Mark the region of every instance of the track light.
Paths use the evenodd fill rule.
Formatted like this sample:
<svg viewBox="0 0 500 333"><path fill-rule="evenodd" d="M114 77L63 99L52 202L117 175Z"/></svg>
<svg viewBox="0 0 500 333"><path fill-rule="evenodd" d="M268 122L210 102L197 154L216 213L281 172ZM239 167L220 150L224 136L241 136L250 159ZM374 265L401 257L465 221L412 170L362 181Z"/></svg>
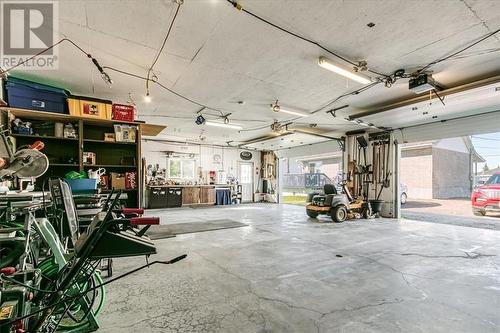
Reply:
<svg viewBox="0 0 500 333"><path fill-rule="evenodd" d="M238 130L242 129L242 127L241 125L225 123L221 122L211 121L205 121L205 125L209 126L227 128L234 129L238 129Z"/></svg>
<svg viewBox="0 0 500 333"><path fill-rule="evenodd" d="M152 102L152 98L149 93L150 92L147 92L143 99L145 103L150 103Z"/></svg>
<svg viewBox="0 0 500 333"><path fill-rule="evenodd" d="M318 61L319 66L343 76L362 84L368 84L372 82L371 78L365 75L353 71L353 69L341 64L336 63L327 58L322 56Z"/></svg>
<svg viewBox="0 0 500 333"><path fill-rule="evenodd" d="M278 101L276 101L275 104L271 104L271 107L272 111L276 112L285 113L301 117L307 117L310 115L308 114L297 111L286 109L285 109L279 105L278 106Z"/></svg>

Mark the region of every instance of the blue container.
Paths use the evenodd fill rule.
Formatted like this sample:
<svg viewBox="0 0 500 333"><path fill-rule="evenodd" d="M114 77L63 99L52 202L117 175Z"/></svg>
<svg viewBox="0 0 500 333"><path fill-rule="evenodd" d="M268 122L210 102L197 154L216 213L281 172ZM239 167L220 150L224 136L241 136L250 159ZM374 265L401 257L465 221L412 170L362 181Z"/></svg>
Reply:
<svg viewBox="0 0 500 333"><path fill-rule="evenodd" d="M71 189L73 193L90 192L96 191L97 187L97 179L66 179L66 182L69 184Z"/></svg>
<svg viewBox="0 0 500 333"><path fill-rule="evenodd" d="M67 92L63 89L57 88L42 84L37 83L30 81L10 77L6 82L5 87L7 94L7 102L10 107L12 107L58 113L67 113Z"/></svg>

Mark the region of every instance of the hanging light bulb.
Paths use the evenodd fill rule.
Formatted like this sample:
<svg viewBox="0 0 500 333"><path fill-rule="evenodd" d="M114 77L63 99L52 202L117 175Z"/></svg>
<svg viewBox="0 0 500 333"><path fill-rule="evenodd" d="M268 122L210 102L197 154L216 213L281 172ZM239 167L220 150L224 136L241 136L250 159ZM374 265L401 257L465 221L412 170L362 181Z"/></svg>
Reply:
<svg viewBox="0 0 500 333"><path fill-rule="evenodd" d="M152 98L149 93L148 91L144 97L144 102L146 103L150 103L152 102Z"/></svg>

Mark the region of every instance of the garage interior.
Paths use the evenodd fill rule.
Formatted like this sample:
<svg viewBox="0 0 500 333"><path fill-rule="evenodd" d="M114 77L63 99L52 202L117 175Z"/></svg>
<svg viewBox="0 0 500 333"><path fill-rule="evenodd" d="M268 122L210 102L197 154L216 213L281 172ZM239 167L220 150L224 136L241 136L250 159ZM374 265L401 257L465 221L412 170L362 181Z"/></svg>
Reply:
<svg viewBox="0 0 500 333"><path fill-rule="evenodd" d="M500 2L482 0L443 1L203 0L21 1L1 1L2 25L0 116L0 333L44 332L500 332L500 324L500 171L492 171L482 180L477 166L488 159L475 149L474 137L500 132ZM432 199L466 198L460 206L476 217L450 216L430 204L427 215L402 209L413 196ZM498 141L486 141L492 157L498 154Z"/></svg>

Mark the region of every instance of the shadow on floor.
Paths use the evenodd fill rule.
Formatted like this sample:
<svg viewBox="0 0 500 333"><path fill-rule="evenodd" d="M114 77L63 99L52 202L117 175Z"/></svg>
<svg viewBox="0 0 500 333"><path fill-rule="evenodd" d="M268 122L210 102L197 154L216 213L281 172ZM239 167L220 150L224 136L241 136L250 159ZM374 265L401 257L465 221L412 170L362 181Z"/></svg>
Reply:
<svg viewBox="0 0 500 333"><path fill-rule="evenodd" d="M443 206L439 203L434 202L418 201L407 201L407 203L403 205L402 204L402 209L421 208L436 207Z"/></svg>

